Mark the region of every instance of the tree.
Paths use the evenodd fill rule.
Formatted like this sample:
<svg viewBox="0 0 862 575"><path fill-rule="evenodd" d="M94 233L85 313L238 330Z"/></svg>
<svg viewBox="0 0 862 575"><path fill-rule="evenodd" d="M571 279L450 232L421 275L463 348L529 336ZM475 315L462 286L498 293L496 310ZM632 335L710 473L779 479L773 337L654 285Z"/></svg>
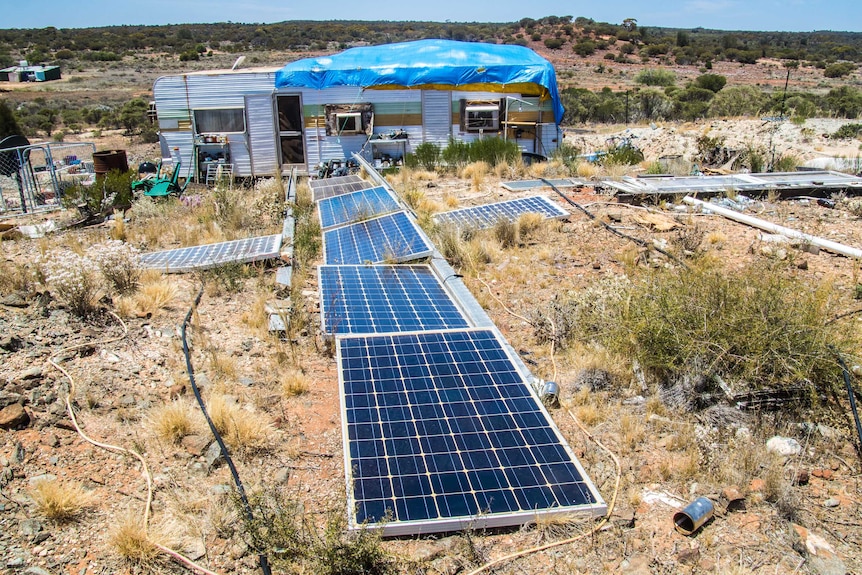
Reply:
<svg viewBox="0 0 862 575"><path fill-rule="evenodd" d="M11 135L18 135L22 134L22 131L18 124L15 116L12 110L8 106L5 101L0 100L0 140L1 140Z"/></svg>
<svg viewBox="0 0 862 575"><path fill-rule="evenodd" d="M625 18L621 24L622 28L628 32L634 32L637 28L637 19L633 18Z"/></svg>
<svg viewBox="0 0 862 575"><path fill-rule="evenodd" d="M755 116L760 113L763 105L763 93L759 88L752 86L734 86L724 89L716 94L711 103L709 109L710 115L727 117L736 116Z"/></svg>

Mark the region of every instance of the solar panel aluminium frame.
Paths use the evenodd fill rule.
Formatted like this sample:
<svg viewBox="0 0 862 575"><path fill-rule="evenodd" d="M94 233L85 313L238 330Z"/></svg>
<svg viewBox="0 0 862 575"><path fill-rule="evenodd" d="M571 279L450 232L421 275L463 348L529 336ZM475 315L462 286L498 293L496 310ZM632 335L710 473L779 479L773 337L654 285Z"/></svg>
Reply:
<svg viewBox="0 0 862 575"><path fill-rule="evenodd" d="M535 195L482 205L463 208L440 213L435 216L435 222L443 224L450 224L458 226L470 226L482 229L492 227L502 218L511 219L515 214L519 216L524 213L537 213L549 219L560 219L570 216L570 213L543 195ZM516 207L523 204L532 204L523 209ZM537 203L541 205L540 210L532 209ZM496 215L493 219L490 215Z"/></svg>
<svg viewBox="0 0 862 575"><path fill-rule="evenodd" d="M376 186L372 188L368 188L336 196L327 197L317 202L319 218L322 230L331 229L373 217L402 210L398 199L386 186Z"/></svg>
<svg viewBox="0 0 862 575"><path fill-rule="evenodd" d="M145 268L162 270L168 273L184 273L192 271L209 269L230 263L247 263L279 257L283 238L282 234L274 234L267 236L262 236L175 249L144 253L139 256L140 265Z"/></svg>
<svg viewBox="0 0 862 575"><path fill-rule="evenodd" d="M347 265L318 265L318 284L321 296L320 301L321 331L328 336L355 334L371 334L414 331L420 329L427 330L467 328L473 325L464 310L434 269L428 264L377 265L373 266L351 264ZM348 300L343 294L327 294L324 290L329 273L341 275L341 272L355 273L359 276L360 288L366 301ZM368 297L379 297L388 304L384 317L372 318L374 310ZM363 318L381 328L370 331L355 331L350 324L359 323ZM420 283L421 293L411 295L403 284L412 280ZM339 319L343 314L341 307L350 316L359 316L358 320L348 317L345 331L341 331ZM408 301L411 309L399 313L397 306ZM392 291L388 290L384 281L392 280ZM394 305L392 295L405 297L400 301L395 300ZM422 280L433 281L431 285L423 284ZM387 324L396 324L390 329L384 329ZM410 324L414 326L409 329L399 329ZM346 286L343 290L349 290L355 286ZM344 302L333 299L337 297L343 298Z"/></svg>
<svg viewBox="0 0 862 575"><path fill-rule="evenodd" d="M366 263L377 264L385 262L392 263L399 263L421 259L430 256L434 250L433 244L423 231L404 210L387 214L352 224L330 229L323 232L323 249L324 263L330 265L366 264ZM407 252L399 248L394 251L388 252L394 246L386 245L386 249L379 253L375 251L373 259L365 259L357 261L329 261L327 256L332 243L343 241L344 235L350 232L355 233L351 237L355 239L357 230L367 232L368 241L379 243L393 239L386 237L371 237L371 227L378 226L382 229L389 222L398 229L399 223L407 226L415 233L415 237L419 239L425 248L419 251Z"/></svg>
<svg viewBox="0 0 862 575"><path fill-rule="evenodd" d="M460 531L466 529L477 529L518 526L534 521L539 517L569 517L577 515L602 516L608 511L606 503L529 382L529 373L524 374L523 362L513 360L512 352L497 328L469 328L460 330L436 330L387 334L344 335L335 337L336 358L338 369L346 486L348 505L348 526L349 530L371 529L381 531L383 536L399 536ZM492 335L499 345L499 351L504 354L514 370L520 377L518 383L526 388L526 396L531 399L537 411L541 413L558 446L564 450L567 460L573 464L593 502L575 506L538 508L500 513L483 513L419 520L401 521L388 519L378 522L359 522L356 517L357 505L353 483L354 477L349 430L345 377L343 371L343 343L352 340L387 338L397 338L443 334L473 333L486 332Z"/></svg>

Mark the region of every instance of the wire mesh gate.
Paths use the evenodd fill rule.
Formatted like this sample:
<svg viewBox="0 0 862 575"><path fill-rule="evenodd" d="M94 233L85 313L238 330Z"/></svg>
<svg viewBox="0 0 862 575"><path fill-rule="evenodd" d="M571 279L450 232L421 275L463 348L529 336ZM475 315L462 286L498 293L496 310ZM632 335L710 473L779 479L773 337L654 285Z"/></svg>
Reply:
<svg viewBox="0 0 862 575"><path fill-rule="evenodd" d="M60 207L64 190L76 184L91 184L94 180L93 154L95 150L95 143L43 143L4 149L0 150L0 214L29 213L53 209Z"/></svg>

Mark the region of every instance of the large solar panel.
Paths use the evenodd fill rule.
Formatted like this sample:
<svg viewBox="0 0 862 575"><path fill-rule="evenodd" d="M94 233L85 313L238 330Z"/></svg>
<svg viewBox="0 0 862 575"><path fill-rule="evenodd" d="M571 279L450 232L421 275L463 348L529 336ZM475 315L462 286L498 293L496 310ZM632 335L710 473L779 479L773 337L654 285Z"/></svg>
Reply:
<svg viewBox="0 0 862 575"><path fill-rule="evenodd" d="M350 175L309 181L309 185L312 191L313 202L323 199L373 187L373 183L364 180L358 176L352 174Z"/></svg>
<svg viewBox="0 0 862 575"><path fill-rule="evenodd" d="M376 187L328 198L321 200L318 204L321 226L324 229L346 224L359 220L400 210L398 202L385 187Z"/></svg>
<svg viewBox="0 0 862 575"><path fill-rule="evenodd" d="M444 329L449 328L465 328L470 325L431 267L424 265L399 265L395 266L320 266L321 313L323 332L330 334L364 334Z"/></svg>
<svg viewBox="0 0 862 575"><path fill-rule="evenodd" d="M426 241L419 228L408 217L406 213L402 211L353 224L328 230L323 233L324 251L324 264L341 265L389 262L395 263L408 261L428 256L432 253L433 249Z"/></svg>
<svg viewBox="0 0 862 575"><path fill-rule="evenodd" d="M558 188L582 187L588 184L585 180L567 178L565 179L537 180L525 180L504 182L500 185L507 190L516 192L529 190L538 188L547 187L549 183Z"/></svg>
<svg viewBox="0 0 862 575"><path fill-rule="evenodd" d="M161 251L141 254L139 260L141 267L157 269L171 273L179 273L211 268L230 263L245 263L276 258L278 257L282 241L282 234L272 235Z"/></svg>
<svg viewBox="0 0 862 575"><path fill-rule="evenodd" d="M482 329L365 336L336 337L340 377L350 522L353 529L368 523L380 527L387 536L525 524L541 516L566 515L575 513L604 514L606 505L492 330Z"/></svg>
<svg viewBox="0 0 862 575"><path fill-rule="evenodd" d="M543 196L534 196L478 206L460 209L441 213L435 216L436 223L449 224L479 228L487 228L492 227L500 220L516 221L523 213L537 213L549 218L561 218L570 215L566 211Z"/></svg>

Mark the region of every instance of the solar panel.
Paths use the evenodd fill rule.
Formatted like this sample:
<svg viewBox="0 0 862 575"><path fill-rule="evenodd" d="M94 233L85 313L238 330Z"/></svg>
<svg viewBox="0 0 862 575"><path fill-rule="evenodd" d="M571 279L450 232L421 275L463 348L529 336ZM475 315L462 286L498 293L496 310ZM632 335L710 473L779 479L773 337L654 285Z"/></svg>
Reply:
<svg viewBox="0 0 862 575"><path fill-rule="evenodd" d="M141 254L139 261L141 266L147 268L159 269L171 273L178 273L211 268L230 263L245 263L276 258L278 257L282 241L282 234L272 235L162 251Z"/></svg>
<svg viewBox="0 0 862 575"><path fill-rule="evenodd" d="M314 201L316 202L323 199L373 187L373 183L364 180L358 176L353 174L345 176L315 180L309 180L309 185L312 191Z"/></svg>
<svg viewBox="0 0 862 575"><path fill-rule="evenodd" d="M503 182L501 186L510 191L525 191L537 188L548 187L548 183L558 188L563 188L580 187L588 185L588 182L578 179L565 178L567 179L551 179L546 181L540 180L526 180Z"/></svg>
<svg viewBox="0 0 862 575"><path fill-rule="evenodd" d="M397 266L319 266L323 332L330 334L361 334L399 332L453 328L465 328L469 326L464 316L435 273L427 265L401 265Z"/></svg>
<svg viewBox="0 0 862 575"><path fill-rule="evenodd" d="M398 202L385 187L376 187L338 196L327 198L318 203L321 225L323 229L329 228L374 216L396 211L400 209Z"/></svg>
<svg viewBox="0 0 862 575"><path fill-rule="evenodd" d="M566 211L543 196L534 196L461 209L441 213L435 216L437 223L484 228L492 227L501 219L516 221L523 213L537 213L548 218L561 218L570 215Z"/></svg>
<svg viewBox="0 0 862 575"><path fill-rule="evenodd" d="M336 338L342 403L350 523L352 528L374 523L387 535L403 535L523 524L542 516L567 515L575 513L604 514L606 505L492 330L483 329L364 336L345 336Z"/></svg>
<svg viewBox="0 0 862 575"><path fill-rule="evenodd" d="M387 262L395 263L413 260L428 256L432 253L433 249L428 243L419 229L403 211L329 230L323 232L324 252L324 263L335 265L377 263Z"/></svg>

